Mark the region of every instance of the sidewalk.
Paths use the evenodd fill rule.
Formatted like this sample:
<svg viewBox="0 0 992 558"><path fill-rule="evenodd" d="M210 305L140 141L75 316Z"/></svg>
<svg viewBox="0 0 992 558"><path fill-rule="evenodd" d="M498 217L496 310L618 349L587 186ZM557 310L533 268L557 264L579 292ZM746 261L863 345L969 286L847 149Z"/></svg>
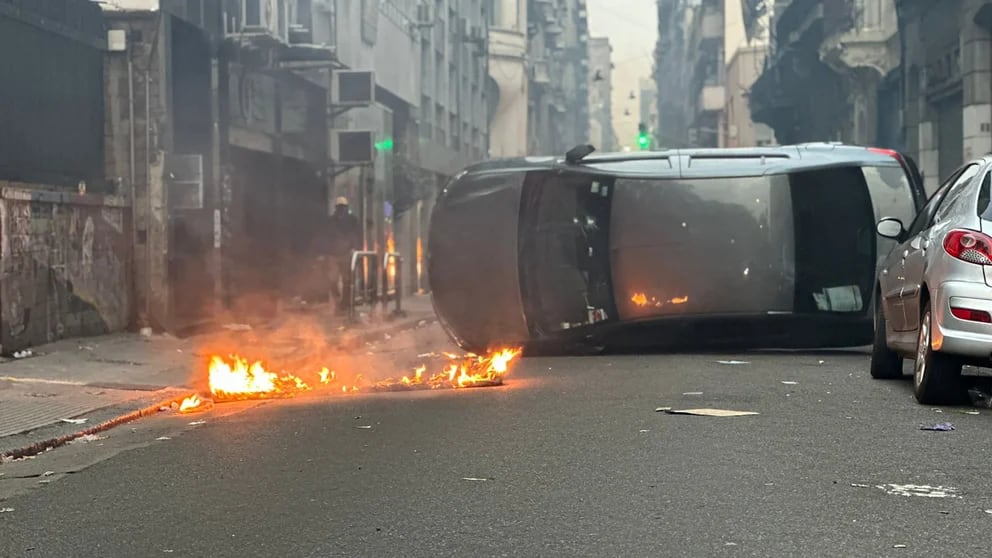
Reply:
<svg viewBox="0 0 992 558"><path fill-rule="evenodd" d="M79 419L112 408L115 414L124 414L163 401L184 395L197 388L191 381L195 363L204 356L196 354L196 347L208 344L213 336L232 338L233 332L219 331L183 339L162 335L143 336L127 333L99 337L66 340L34 349L31 357L0 361L0 454L25 445L84 428L67 419ZM318 309L287 313L270 326L260 330L233 333L246 338L264 337L266 332L292 320L292 314L300 314L319 323L329 344L347 349L358 347L369 341L435 320L429 296L411 296L404 300L405 316L348 326L343 318L327 316L326 310ZM85 423L89 427L105 418L93 417Z"/></svg>

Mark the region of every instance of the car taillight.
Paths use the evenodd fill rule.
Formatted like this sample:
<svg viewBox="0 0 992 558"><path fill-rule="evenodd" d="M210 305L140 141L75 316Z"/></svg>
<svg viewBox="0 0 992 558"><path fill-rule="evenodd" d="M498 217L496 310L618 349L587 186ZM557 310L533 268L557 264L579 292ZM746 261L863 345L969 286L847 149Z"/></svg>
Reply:
<svg viewBox="0 0 992 558"><path fill-rule="evenodd" d="M870 152L891 157L897 159L901 159L900 153L892 149L888 149L873 147L869 147L866 149Z"/></svg>
<svg viewBox="0 0 992 558"><path fill-rule="evenodd" d="M992 238L976 231L957 229L949 232L944 240L943 247L948 254L960 260L970 263L982 265L992 265Z"/></svg>
<svg viewBox="0 0 992 558"><path fill-rule="evenodd" d="M961 320L971 321L985 323L992 323L992 315L986 311L963 308L952 307L951 309L952 315Z"/></svg>

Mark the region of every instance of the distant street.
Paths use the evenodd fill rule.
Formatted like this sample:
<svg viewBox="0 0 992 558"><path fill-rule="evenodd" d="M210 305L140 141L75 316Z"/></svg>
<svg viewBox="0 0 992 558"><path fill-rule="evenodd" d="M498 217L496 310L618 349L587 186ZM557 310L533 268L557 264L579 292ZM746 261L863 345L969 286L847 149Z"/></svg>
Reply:
<svg viewBox="0 0 992 558"><path fill-rule="evenodd" d="M982 535L992 520L992 481L987 473L992 410L976 416L948 408L940 412L914 404L907 382L880 383L867 378L867 355L856 353L787 354L679 355L524 359L503 388L221 406L203 415L150 419L108 431L104 440L77 443L34 459L0 466L0 509L14 510L0 514L0 556L538 556L869 556L982 555L987 545ZM710 407L760 412L758 416L722 418L668 415L654 410L661 405L682 408ZM947 486L952 498L897 495L891 485ZM925 432L920 425L952 421L954 432ZM427 335L440 345L444 338L434 329Z"/></svg>

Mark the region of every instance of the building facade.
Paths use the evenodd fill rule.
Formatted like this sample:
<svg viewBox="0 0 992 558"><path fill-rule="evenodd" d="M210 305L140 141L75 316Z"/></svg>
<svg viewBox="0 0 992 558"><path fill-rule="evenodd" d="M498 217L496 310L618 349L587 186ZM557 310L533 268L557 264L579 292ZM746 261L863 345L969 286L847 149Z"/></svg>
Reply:
<svg viewBox="0 0 992 558"><path fill-rule="evenodd" d="M652 145L657 145L657 140L655 136L658 126L658 102L657 85L653 79L647 78L642 78L639 80L638 103L638 123L644 125L653 139Z"/></svg>
<svg viewBox="0 0 992 558"><path fill-rule="evenodd" d="M589 126L589 136L591 144L601 151L617 151L617 141L612 119L612 48L608 38L602 37L591 37L589 41L589 71L590 75L589 104L590 115Z"/></svg>
<svg viewBox="0 0 992 558"><path fill-rule="evenodd" d="M953 0L937 3L897 0L895 5L902 42L905 149L916 158L928 188L933 189L965 160L992 152L992 33L992 2L971 0Z"/></svg>
<svg viewBox="0 0 992 558"><path fill-rule="evenodd" d="M747 0L724 0L724 49L726 60L726 83L725 128L722 133L724 147L749 147L775 144L774 132L766 124L753 122L748 101L751 88L760 75L768 54L769 44L768 24L770 19L767 12L745 24L744 14Z"/></svg>
<svg viewBox="0 0 992 558"><path fill-rule="evenodd" d="M835 141L904 149L901 123L901 94L900 39L893 0L795 0L790 2L776 2L770 23L771 33L770 51L761 75L753 85L749 100L753 118L774 128L776 138L784 144L811 141ZM754 8L770 3L749 0L750 9L745 11L747 25L768 11Z"/></svg>
<svg viewBox="0 0 992 558"><path fill-rule="evenodd" d="M489 101L496 106L490 124L490 144L489 155L496 158L524 156L528 154L529 91L530 87L527 58L528 17L527 0L492 0L490 4L489 23L489 74L495 98Z"/></svg>
<svg viewBox="0 0 992 558"><path fill-rule="evenodd" d="M589 142L589 93L588 28L586 0L527 0L529 70L528 153L535 155L561 154L578 144Z"/></svg>

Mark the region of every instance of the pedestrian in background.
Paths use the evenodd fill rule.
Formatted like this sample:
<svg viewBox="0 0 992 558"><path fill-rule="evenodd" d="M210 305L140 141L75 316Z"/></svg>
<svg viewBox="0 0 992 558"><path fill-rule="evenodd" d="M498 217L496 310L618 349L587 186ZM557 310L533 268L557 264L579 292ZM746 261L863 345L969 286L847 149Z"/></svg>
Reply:
<svg viewBox="0 0 992 558"><path fill-rule="evenodd" d="M353 253L361 248L361 229L359 221L350 211L348 199L344 196L336 198L334 211L330 219L330 276L332 297L337 301L336 310L340 315L348 312L350 306L352 285L351 264Z"/></svg>

